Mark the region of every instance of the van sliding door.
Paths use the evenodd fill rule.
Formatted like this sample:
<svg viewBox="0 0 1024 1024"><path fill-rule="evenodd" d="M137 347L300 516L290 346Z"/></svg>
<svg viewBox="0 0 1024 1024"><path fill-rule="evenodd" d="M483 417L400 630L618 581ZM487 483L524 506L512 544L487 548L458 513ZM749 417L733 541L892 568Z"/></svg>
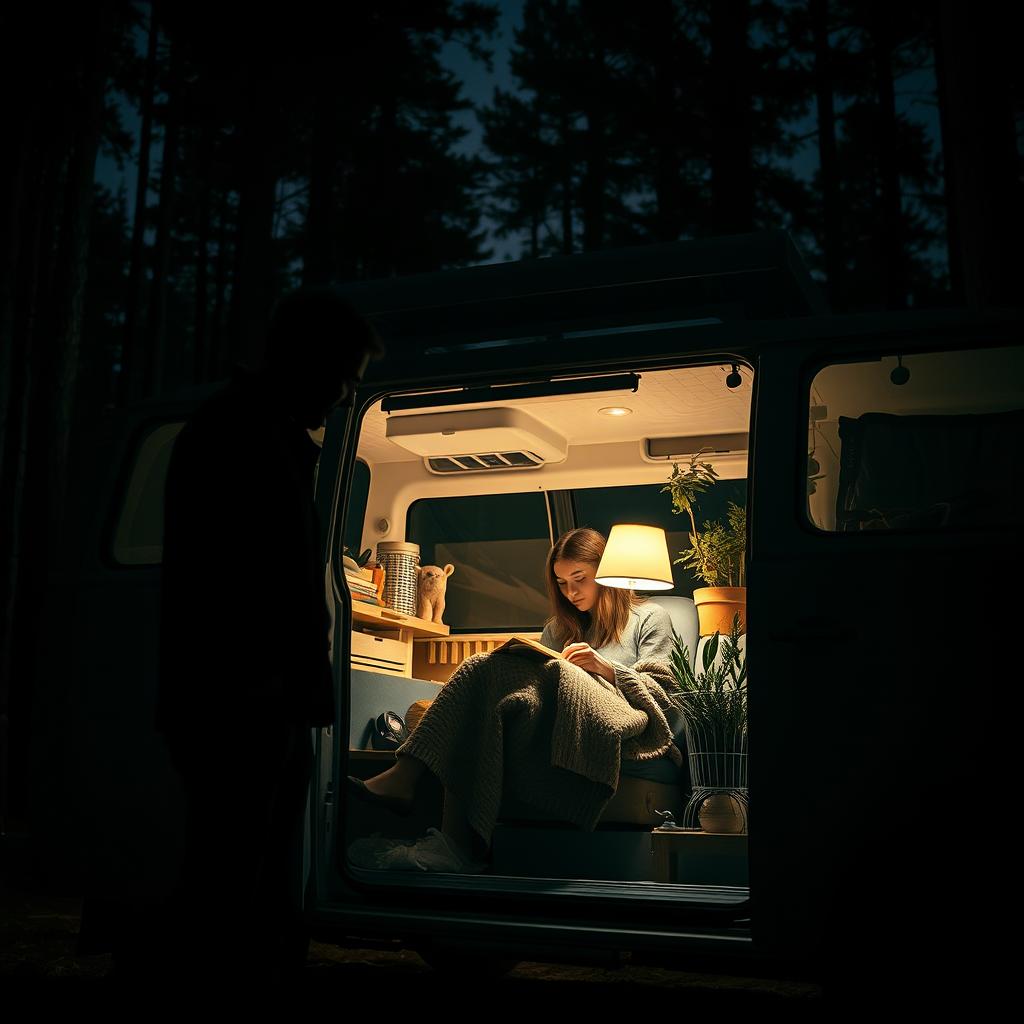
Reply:
<svg viewBox="0 0 1024 1024"><path fill-rule="evenodd" d="M934 969L981 949L1000 906L999 888L1011 880L1002 832L1012 818L1007 751L1015 745L1016 718L1007 702L1016 668L1016 625L1009 594L1020 569L1024 456L1024 349L1015 343L1020 325L843 339L770 350L759 363L750 516L749 624L751 760L751 877L755 944L763 951L807 957L825 954L833 965L906 966L923 954Z"/></svg>

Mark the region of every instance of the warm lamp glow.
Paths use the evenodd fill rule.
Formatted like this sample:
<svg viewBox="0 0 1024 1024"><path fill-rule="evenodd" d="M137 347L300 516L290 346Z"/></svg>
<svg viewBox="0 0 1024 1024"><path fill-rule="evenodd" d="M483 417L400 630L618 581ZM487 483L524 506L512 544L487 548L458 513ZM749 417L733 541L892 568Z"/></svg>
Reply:
<svg viewBox="0 0 1024 1024"><path fill-rule="evenodd" d="M661 528L630 524L612 526L612 528L595 579L600 585L626 589L657 590L668 590L674 587L665 531Z"/></svg>

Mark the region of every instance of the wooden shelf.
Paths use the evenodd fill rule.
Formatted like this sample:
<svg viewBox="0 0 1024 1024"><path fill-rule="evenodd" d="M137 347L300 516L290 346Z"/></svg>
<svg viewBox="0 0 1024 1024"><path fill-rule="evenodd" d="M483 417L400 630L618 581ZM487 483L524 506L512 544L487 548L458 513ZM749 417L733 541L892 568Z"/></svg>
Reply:
<svg viewBox="0 0 1024 1024"><path fill-rule="evenodd" d="M349 761L374 761L395 763L396 759L395 751L386 751L355 749L349 749Z"/></svg>
<svg viewBox="0 0 1024 1024"><path fill-rule="evenodd" d="M382 628L399 629L407 632L410 637L446 637L449 633L449 626L400 613L388 608L372 605L366 602L353 601L352 606L353 622Z"/></svg>

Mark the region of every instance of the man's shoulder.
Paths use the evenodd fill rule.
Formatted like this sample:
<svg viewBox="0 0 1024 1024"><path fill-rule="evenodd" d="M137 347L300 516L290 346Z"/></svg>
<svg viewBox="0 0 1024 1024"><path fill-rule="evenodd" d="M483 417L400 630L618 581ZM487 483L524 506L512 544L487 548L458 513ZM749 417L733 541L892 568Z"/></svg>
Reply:
<svg viewBox="0 0 1024 1024"><path fill-rule="evenodd" d="M219 428L249 414L257 408L253 387L248 381L236 379L229 382L199 405L192 414L186 424L187 428L194 432L214 428Z"/></svg>
<svg viewBox="0 0 1024 1024"><path fill-rule="evenodd" d="M178 436L175 447L179 452L220 450L241 448L243 439L265 432L265 416L259 415L263 410L259 397L251 383L244 380L233 380L198 406L187 419Z"/></svg>

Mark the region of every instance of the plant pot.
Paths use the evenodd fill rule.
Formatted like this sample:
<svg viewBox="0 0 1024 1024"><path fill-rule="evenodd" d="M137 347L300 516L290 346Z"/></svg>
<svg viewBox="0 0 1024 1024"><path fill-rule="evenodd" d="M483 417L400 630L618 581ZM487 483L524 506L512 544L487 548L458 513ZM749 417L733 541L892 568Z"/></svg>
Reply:
<svg viewBox="0 0 1024 1024"><path fill-rule="evenodd" d="M693 599L697 609L700 636L709 636L719 631L725 637L730 631L734 615L739 612L741 633L746 633L745 611L746 607L746 587L707 587L695 589L693 593Z"/></svg>
<svg viewBox="0 0 1024 1024"><path fill-rule="evenodd" d="M729 793L710 795L702 802L699 813L699 820L701 827L705 832L723 834L740 834L746 832L746 817L744 805L737 796Z"/></svg>

